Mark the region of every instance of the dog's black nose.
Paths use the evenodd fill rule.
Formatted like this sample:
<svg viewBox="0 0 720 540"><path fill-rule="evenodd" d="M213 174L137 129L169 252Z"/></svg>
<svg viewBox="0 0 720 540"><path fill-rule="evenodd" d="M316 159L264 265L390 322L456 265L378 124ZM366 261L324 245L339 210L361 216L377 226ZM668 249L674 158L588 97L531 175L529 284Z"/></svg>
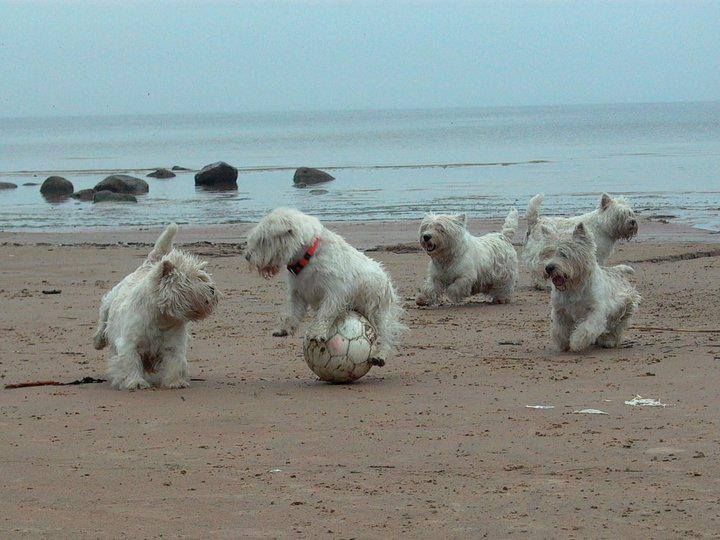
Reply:
<svg viewBox="0 0 720 540"><path fill-rule="evenodd" d="M629 224L631 227L635 227L637 225L637 221L635 219L631 219L630 221L629 219Z"/></svg>
<svg viewBox="0 0 720 540"><path fill-rule="evenodd" d="M545 268L545 272L548 274L550 274L556 269L556 265L552 264L548 264Z"/></svg>
<svg viewBox="0 0 720 540"><path fill-rule="evenodd" d="M250 254L251 253L247 252L245 254L245 258L249 263L250 259Z"/></svg>
<svg viewBox="0 0 720 540"><path fill-rule="evenodd" d="M428 241L433 237L429 234L424 234L422 237L424 241Z"/></svg>

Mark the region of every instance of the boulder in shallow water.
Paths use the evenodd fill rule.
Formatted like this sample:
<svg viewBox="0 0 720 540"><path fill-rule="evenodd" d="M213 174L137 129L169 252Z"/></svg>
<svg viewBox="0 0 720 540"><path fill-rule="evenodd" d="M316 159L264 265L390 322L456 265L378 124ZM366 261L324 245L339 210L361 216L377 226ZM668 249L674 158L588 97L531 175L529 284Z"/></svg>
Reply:
<svg viewBox="0 0 720 540"><path fill-rule="evenodd" d="M295 187L304 187L334 180L335 178L329 174L323 171L317 169L305 167L301 167L296 170L294 174L293 180Z"/></svg>
<svg viewBox="0 0 720 540"><path fill-rule="evenodd" d="M24 186L36 186L40 184L36 182L35 182L28 182L21 184Z"/></svg>
<svg viewBox="0 0 720 540"><path fill-rule="evenodd" d="M74 189L72 182L60 176L49 176L42 184L40 188L41 195L50 196L68 196L73 193Z"/></svg>
<svg viewBox="0 0 720 540"><path fill-rule="evenodd" d="M117 193L112 191L106 190L94 192L93 203L116 202L132 202L136 203L137 201L136 197L133 195L125 193Z"/></svg>
<svg viewBox="0 0 720 540"><path fill-rule="evenodd" d="M173 171L191 171L191 169L180 166L174 165L176 166L172 166L171 169Z"/></svg>
<svg viewBox="0 0 720 540"><path fill-rule="evenodd" d="M220 189L237 189L237 182L238 170L234 167L221 161L204 166L195 176L195 185Z"/></svg>
<svg viewBox="0 0 720 540"><path fill-rule="evenodd" d="M13 189L17 188L17 185L13 183L7 182L0 182L0 190L5 189Z"/></svg>
<svg viewBox="0 0 720 540"><path fill-rule="evenodd" d="M149 192L149 187L148 183L141 179L127 175L119 174L108 176L94 187L95 192L106 191L111 191L116 193L133 194L143 194Z"/></svg>
<svg viewBox="0 0 720 540"><path fill-rule="evenodd" d="M146 175L149 177L164 179L168 178L172 178L176 176L173 172L167 169L161 168Z"/></svg>
<svg viewBox="0 0 720 540"><path fill-rule="evenodd" d="M75 199L83 201L93 201L95 193L95 189L84 189L73 193L70 196Z"/></svg>

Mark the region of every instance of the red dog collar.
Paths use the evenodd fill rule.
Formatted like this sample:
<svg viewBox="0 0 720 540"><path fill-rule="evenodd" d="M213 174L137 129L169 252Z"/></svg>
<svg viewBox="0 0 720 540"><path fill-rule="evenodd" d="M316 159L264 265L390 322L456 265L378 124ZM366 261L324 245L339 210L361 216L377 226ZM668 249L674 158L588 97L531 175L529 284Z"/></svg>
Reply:
<svg viewBox="0 0 720 540"><path fill-rule="evenodd" d="M287 268L292 274L297 276L309 263L311 258L315 255L320 243L320 239L316 238L311 246L299 260L292 264L287 266Z"/></svg>

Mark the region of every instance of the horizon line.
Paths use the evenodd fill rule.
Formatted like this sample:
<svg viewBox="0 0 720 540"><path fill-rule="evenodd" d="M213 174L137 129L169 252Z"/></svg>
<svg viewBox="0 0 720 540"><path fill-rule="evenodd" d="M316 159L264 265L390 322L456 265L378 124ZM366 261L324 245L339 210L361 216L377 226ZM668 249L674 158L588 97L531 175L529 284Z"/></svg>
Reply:
<svg viewBox="0 0 720 540"><path fill-rule="evenodd" d="M703 104L720 103L720 98L711 100L681 100L659 101L617 101L595 102L558 103L511 105L469 105L421 107L381 107L334 109L278 109L231 111L173 112L153 112L99 113L55 114L8 116L0 116L4 120L39 119L84 118L100 117L104 118L123 117L136 117L187 116L254 115L299 114L356 113L382 112L450 111L492 109L521 109L571 107L641 105Z"/></svg>

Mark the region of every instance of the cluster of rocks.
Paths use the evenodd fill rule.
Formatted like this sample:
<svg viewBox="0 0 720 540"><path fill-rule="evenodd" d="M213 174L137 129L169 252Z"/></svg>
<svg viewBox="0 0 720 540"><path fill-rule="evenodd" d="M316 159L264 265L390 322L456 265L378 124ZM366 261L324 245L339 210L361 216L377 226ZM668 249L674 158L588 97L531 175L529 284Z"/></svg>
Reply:
<svg viewBox="0 0 720 540"><path fill-rule="evenodd" d="M50 176L41 185L40 192L48 200L52 202L64 200L70 197L78 200L92 202L137 202L136 195L149 193L149 185L145 180L124 174L115 174L107 177L90 189L75 190L71 181L59 176ZM237 188L238 169L222 161L205 166L194 175L195 185L204 189L219 190L232 190ZM335 178L322 170L302 166L295 171L293 181L294 187L303 188L331 181ZM149 177L163 179L172 178L177 175L172 171L190 171L190 169L174 165L171 170L160 168L146 175ZM8 189L17 188L16 184L0 181L0 189ZM314 189L309 193L318 194L325 194L328 190ZM35 183L28 183L24 185L38 185Z"/></svg>
<svg viewBox="0 0 720 540"><path fill-rule="evenodd" d="M127 175L112 175L107 177L92 188L75 191L73 183L63 177L55 176L48 177L40 187L41 194L48 200L52 202L64 200L69 197L83 201L102 202L137 202L135 195L149 193L149 185L144 180Z"/></svg>
<svg viewBox="0 0 720 540"><path fill-rule="evenodd" d="M231 189L237 189L237 185L238 169L222 161L204 166L195 176L195 185L208 189L216 189L220 190ZM305 167L301 167L296 170L294 174L293 181L295 187L301 188L327 182L334 180L334 177L327 173L317 169ZM325 190L317 190L318 194L327 193Z"/></svg>

